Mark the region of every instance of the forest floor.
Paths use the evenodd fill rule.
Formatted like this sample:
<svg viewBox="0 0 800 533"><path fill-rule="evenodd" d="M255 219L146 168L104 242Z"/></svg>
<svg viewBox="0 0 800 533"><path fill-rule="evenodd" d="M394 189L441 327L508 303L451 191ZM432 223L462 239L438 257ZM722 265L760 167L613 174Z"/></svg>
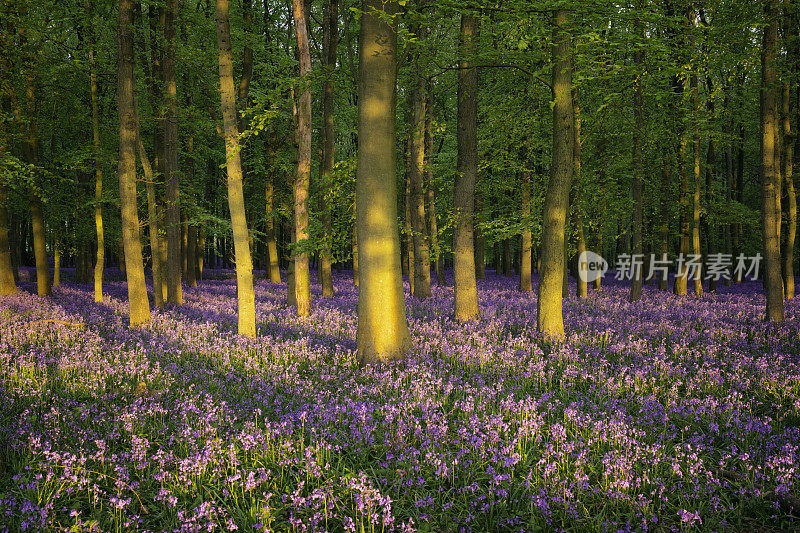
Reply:
<svg viewBox="0 0 800 533"><path fill-rule="evenodd" d="M0 300L0 531L213 531L555 531L680 530L787 531L800 529L800 509L789 510L800 494L800 303L789 301L784 326L766 325L760 283L720 288L719 295L679 298L646 285L642 302L627 303L627 285L610 283L583 302L572 297L565 302L566 342L549 344L536 335L536 295L517 292L517 278L489 275L478 284L482 319L461 325L452 319L452 285L433 288L433 297L423 302L406 299L415 352L403 362L361 369L355 364L356 291L347 272L335 276L337 296L323 300L314 284L314 312L310 318L298 319L285 304L285 287L260 279L256 285L258 339L236 336L236 280L205 281L185 292L186 306L153 313L152 325L129 331L125 283L107 282L104 303L95 305L90 285L61 284L51 299L37 298L33 283L23 281L21 294Z"/></svg>

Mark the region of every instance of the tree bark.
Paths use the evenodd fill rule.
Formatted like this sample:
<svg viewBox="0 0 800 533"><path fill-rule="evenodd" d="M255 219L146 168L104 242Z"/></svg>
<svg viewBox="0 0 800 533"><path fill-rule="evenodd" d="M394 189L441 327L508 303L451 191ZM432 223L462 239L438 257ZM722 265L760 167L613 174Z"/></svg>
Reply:
<svg viewBox="0 0 800 533"><path fill-rule="evenodd" d="M236 265L238 308L238 333L251 338L256 336L255 317L255 302L252 273L252 261L248 240L248 228L246 219L237 120L237 114L233 73L233 56L230 38L229 13L229 0L216 0L216 29L218 53L221 103L227 162L228 203L233 231Z"/></svg>
<svg viewBox="0 0 800 533"><path fill-rule="evenodd" d="M579 102L577 89L573 89L572 94L573 99L574 127L573 164L572 175L574 195L572 210L576 227L577 239L577 259L579 259L582 253L586 251L586 248L583 225L583 217L581 195L581 148L582 144L581 135L581 123ZM588 298L588 287L587 282L582 279L580 272L576 272L576 296L580 299Z"/></svg>
<svg viewBox="0 0 800 533"><path fill-rule="evenodd" d="M574 146L572 91L572 51L571 38L566 27L568 12L564 9L558 9L554 15L553 42L552 46L553 128L551 174L546 194L543 213L541 270L538 288L537 313L537 331L554 338L564 338L564 331L562 308L562 289L565 259L564 249L565 241L565 228Z"/></svg>
<svg viewBox="0 0 800 533"><path fill-rule="evenodd" d="M527 292L532 291L531 270L531 247L532 237L530 225L531 223L531 173L527 169L522 171L521 175L522 179L521 194L521 219L522 225L521 240L522 244L521 248L520 271L519 290Z"/></svg>
<svg viewBox="0 0 800 533"><path fill-rule="evenodd" d="M294 186L294 208L296 243L299 249L294 252L294 280L297 315L303 317L311 315L311 304L308 241L309 237L309 223L308 204L311 164L311 92L308 86L311 64L305 8L304 0L293 0L293 18L300 62L300 76L303 80L300 92L297 113L298 163Z"/></svg>
<svg viewBox="0 0 800 533"><path fill-rule="evenodd" d="M478 72L472 57L477 49L480 20L476 14L464 12L461 17L460 52L461 56L458 74L457 149L457 164L453 203L455 222L453 241L455 283L454 288L455 318L459 321L473 320L479 317L475 268L474 245L474 201L478 162L477 143L477 118Z"/></svg>
<svg viewBox="0 0 800 533"><path fill-rule="evenodd" d="M782 88L782 107L783 153L782 157L783 167L783 177L788 204L788 210L786 220L785 240L783 250L783 277L784 295L786 299L793 299L795 294L794 275L794 248L797 226L797 206L796 195L793 182L794 154L795 133L791 130L791 118L796 111L792 91L788 82L784 82ZM789 27L797 27L793 25Z"/></svg>
<svg viewBox="0 0 800 533"><path fill-rule="evenodd" d="M776 53L778 30L778 11L777 0L765 0L765 10L767 25L764 30L761 57L762 74L761 79L761 138L762 222L762 236L764 244L764 257L765 261L764 284L766 299L766 320L770 322L784 322L784 308L780 261L779 242L777 234L777 216L776 193L778 173L775 168L776 160L776 151L780 149L775 143L778 124L778 114L776 62Z"/></svg>
<svg viewBox="0 0 800 533"><path fill-rule="evenodd" d="M137 112L135 106L134 49L132 15L133 0L119 0L118 19L118 75L117 98L119 121L119 151L118 174L120 196L125 269L128 290L130 327L136 327L151 321L144 273L137 206L135 153L137 141Z"/></svg>
<svg viewBox="0 0 800 533"><path fill-rule="evenodd" d="M413 230L412 241L414 252L414 259L413 263L415 286L414 296L422 301L431 295L430 259L425 212L424 169L425 153L424 147L426 108L424 82L421 78L416 77L411 93L412 107L410 129L411 140L410 163L410 204L411 222Z"/></svg>
<svg viewBox="0 0 800 533"><path fill-rule="evenodd" d="M323 100L322 155L320 169L320 195L322 230L322 248L320 256L322 293L322 297L329 297L334 295L334 291L331 268L332 264L332 240L331 209L325 193L331 184L333 168L335 163L334 91L336 68L338 37L338 0L323 0L324 7L323 18L323 65L326 70L326 76L323 83Z"/></svg>
<svg viewBox="0 0 800 533"><path fill-rule="evenodd" d="M151 260L154 305L161 310L164 306L163 289L163 278L161 245L159 215L156 198L154 178L151 164L142 141L138 121L137 123L138 155L144 171L148 204L148 223L150 238Z"/></svg>
<svg viewBox="0 0 800 533"><path fill-rule="evenodd" d="M701 178L700 158L699 111L698 81L696 71L690 75L690 87L693 111L692 119L693 121L692 143L693 169L692 177L694 186L692 200L692 252L697 257L702 257L701 250L700 236L701 222L700 218ZM703 295L702 275L702 271L696 274L693 280L694 290L695 296L699 297Z"/></svg>
<svg viewBox="0 0 800 533"><path fill-rule="evenodd" d="M165 90L163 98L165 114L163 139L164 143L164 176L166 188L167 277L168 303L174 305L183 305L182 280L181 214L179 192L178 155L177 120L176 47L176 31L175 26L178 9L178 0L167 0L164 21L165 52L163 66L164 86Z"/></svg>
<svg viewBox="0 0 800 533"><path fill-rule="evenodd" d="M432 157L433 137L432 133L433 105L432 87L429 83L426 105L424 142L425 142L425 180L427 200L428 231L430 247L430 252L434 260L434 269L436 273L437 281L437 285L444 285L445 281L444 276L444 270L442 266L441 253L439 244L438 225L435 200L437 195L435 189L435 184L432 163Z"/></svg>
<svg viewBox="0 0 800 533"><path fill-rule="evenodd" d="M358 106L358 162L356 189L357 240L359 245L358 348L357 360L361 365L403 358L412 345L407 323L400 263L400 246L397 228L396 153L395 145L396 69L397 38L395 29L379 12L384 12L390 17L396 14L398 7L396 1L364 0L360 36L359 56L360 62Z"/></svg>
<svg viewBox="0 0 800 533"><path fill-rule="evenodd" d="M9 233L8 198L7 190L4 185L0 185L0 296L16 294L17 290L13 270ZM4 151L6 146L0 146L0 151ZM0 138L0 142L4 142L5 138Z"/></svg>
<svg viewBox="0 0 800 533"><path fill-rule="evenodd" d="M632 143L633 183L633 247L632 254L635 259L642 255L643 211L643 193L642 178L643 172L642 163L641 144L643 132L643 106L642 77L645 69L643 43L638 43L639 45L634 53L634 62L636 71L634 83L634 127ZM643 275L641 267L638 269L634 268L629 295L629 302L635 302L641 299L642 293L642 281ZM644 42L644 29L642 21L638 18L635 23L635 32L638 39Z"/></svg>

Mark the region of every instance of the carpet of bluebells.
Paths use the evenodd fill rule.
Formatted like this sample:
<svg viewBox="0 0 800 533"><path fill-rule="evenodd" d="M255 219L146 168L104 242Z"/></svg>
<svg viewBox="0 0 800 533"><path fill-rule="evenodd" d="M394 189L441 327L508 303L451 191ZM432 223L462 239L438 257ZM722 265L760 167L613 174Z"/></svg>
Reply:
<svg viewBox="0 0 800 533"><path fill-rule="evenodd" d="M299 320L285 304L286 287L259 280L256 285L258 339L236 336L236 287L223 271L211 272L213 279L185 291L186 306L153 313L152 325L129 331L124 282L108 281L104 302L95 304L90 287L64 282L49 300L36 297L30 271L19 295L0 300L0 531L347 531L363 533L398 531L791 531L800 528L791 504L800 494L800 304L788 302L786 324L774 326L763 323L764 301L759 282L720 288L718 295L678 298L647 285L642 302L627 303L627 285L611 283L584 301L565 300L566 342L550 343L536 335L536 296L516 291L517 278L489 275L478 284L482 319L461 325L452 320L453 286L434 287L431 300L406 299L415 352L405 361L361 369L355 364L356 290L345 272L335 277L337 297L322 299L316 284L313 316Z"/></svg>

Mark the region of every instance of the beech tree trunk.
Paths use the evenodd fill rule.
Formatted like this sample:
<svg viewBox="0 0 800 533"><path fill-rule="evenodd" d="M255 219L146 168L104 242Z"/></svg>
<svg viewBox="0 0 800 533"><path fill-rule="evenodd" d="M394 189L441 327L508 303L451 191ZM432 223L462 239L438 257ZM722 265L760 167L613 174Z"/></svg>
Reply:
<svg viewBox="0 0 800 533"><path fill-rule="evenodd" d="M128 290L130 327L136 327L151 321L144 271L137 205L136 178L137 113L135 106L134 51L132 14L133 0L119 0L118 19L118 72L117 99L119 122L119 149L118 178L119 182L125 269Z"/></svg>
<svg viewBox="0 0 800 533"><path fill-rule="evenodd" d="M431 94L432 86L429 84L426 105L424 142L425 144L425 180L427 200L428 230L430 248L430 252L433 257L437 281L437 285L444 285L445 281L440 248L439 244L438 225L435 200L437 195L435 189L435 185L432 164L432 151L433 139L432 134L433 98Z"/></svg>
<svg viewBox="0 0 800 533"><path fill-rule="evenodd" d="M325 192L330 187L335 160L334 93L338 39L338 5L337 0L323 0L323 65L326 70L326 76L323 83L323 95L322 100L323 116L322 139L322 155L320 169L321 190L320 195L322 230L322 249L320 255L320 266L322 290L322 297L329 297L334 295L334 291L331 268L332 264L332 238L331 211Z"/></svg>
<svg viewBox="0 0 800 533"><path fill-rule="evenodd" d="M397 229L396 152L395 112L396 102L396 65L397 43L396 30L380 12L392 17L397 13L398 5L395 0L364 0L360 34L359 57L360 61L358 107L358 162L356 188L356 211L359 264L358 328L357 333L358 361L361 365L403 358L412 345L407 323L400 262L400 243Z"/></svg>
<svg viewBox="0 0 800 533"><path fill-rule="evenodd" d="M764 284L766 299L766 320L770 322L784 322L784 308L780 261L779 241L776 229L777 223L776 189L779 187L776 169L776 151L780 149L775 143L778 124L778 111L776 63L776 50L779 25L777 0L765 0L765 12L768 24L764 29L761 57L762 74L761 79L761 150L762 154L761 169L762 191L762 236L764 244L765 267L764 272Z"/></svg>
<svg viewBox="0 0 800 533"><path fill-rule="evenodd" d="M521 247L519 291L532 291L531 270L532 263L531 258L532 235L530 226L531 224L531 175L530 171L526 169L521 174L522 181L521 188L521 218L522 220Z"/></svg>
<svg viewBox="0 0 800 533"><path fill-rule="evenodd" d="M156 198L154 178L151 164L144 147L137 122L138 153L140 161L144 170L148 203L148 223L150 238L151 260L151 266L153 282L153 291L154 305L160 309L164 307L163 288L163 273L161 260L162 254L161 248L162 244L160 234L159 213Z"/></svg>
<svg viewBox="0 0 800 533"><path fill-rule="evenodd" d="M308 204L311 164L311 89L304 83L299 96L297 116L298 160L297 172L294 183L294 209L296 240L298 247L294 254L294 280L297 315L303 317L311 315L311 303L308 243L309 235L309 221ZM300 77L307 79L311 69L311 63L304 0L293 0L293 13L300 65Z"/></svg>
<svg viewBox="0 0 800 533"><path fill-rule="evenodd" d="M216 30L217 38L222 116L227 160L227 176L228 202L233 231L237 282L238 310L238 333L251 338L256 336L255 319L255 302L252 273L252 262L248 239L248 228L246 219L238 131L234 81L233 76L233 55L231 47L229 19L229 0L216 0Z"/></svg>
<svg viewBox="0 0 800 533"><path fill-rule="evenodd" d="M15 294L17 290L13 271L12 258L9 235L8 196L6 187L0 184L0 296ZM0 151L4 151L6 146L0 146ZM0 142L4 142L5 138L0 138Z"/></svg>
<svg viewBox="0 0 800 533"><path fill-rule="evenodd" d="M102 211L102 183L103 175L100 157L100 146L98 90L95 55L94 12L91 0L85 0L85 7L87 22L87 37L89 54L90 88L90 97L92 120L93 144L93 156L95 171L94 211L97 245L94 272L94 302L103 302L103 292L102 288L104 268L104 254L105 250Z"/></svg>
<svg viewBox="0 0 800 533"><path fill-rule="evenodd" d="M424 80L418 77L413 81L414 85L411 91L412 108L411 113L410 133L411 137L410 166L410 212L413 231L412 238L414 260L413 262L415 287L414 297L423 300L431 296L430 260L425 211L424 170L425 152L424 148L426 105L425 97Z"/></svg>
<svg viewBox="0 0 800 533"><path fill-rule="evenodd" d="M577 236L577 248L576 267L578 267L577 261L582 253L586 251L586 248L583 225L583 212L581 198L581 147L582 143L581 138L581 122L577 88L572 90L573 101L574 123L573 169L572 178L573 182L574 198L572 209ZM576 296L581 299L588 297L588 287L587 282L582 279L579 271L576 271Z"/></svg>
<svg viewBox="0 0 800 533"><path fill-rule="evenodd" d="M783 277L784 295L786 299L791 299L795 296L794 273L794 248L797 226L797 206L796 195L793 182L794 154L795 133L791 130L791 118L795 110L794 100L789 83L784 82L782 88L782 106L783 152L782 158L783 166L783 177L788 204L787 209L785 240L783 250Z"/></svg>
<svg viewBox="0 0 800 533"><path fill-rule="evenodd" d="M475 14L464 12L461 17L460 50L461 55L458 75L457 146L457 167L454 188L453 206L455 219L454 224L453 244L455 281L454 288L455 318L459 321L473 320L479 317L475 268L474 245L474 203L478 161L477 146L477 116L478 72L472 57L477 48L480 20Z"/></svg>
<svg viewBox="0 0 800 533"><path fill-rule="evenodd" d="M164 133L164 177L166 189L167 275L168 304L183 305L182 280L181 214L179 192L177 120L176 46L176 31L175 26L178 9L178 0L167 0L164 15L164 27L165 49L163 68L163 78L164 88L163 103L165 108Z"/></svg>
<svg viewBox="0 0 800 533"><path fill-rule="evenodd" d="M693 166L693 171L692 175L694 188L692 199L692 252L697 257L702 257L700 238L701 221L700 216L701 177L700 160L699 109L698 81L697 74L693 72L690 77L690 84L693 112L692 118L693 122L692 144ZM702 276L703 272L701 271L694 276L693 283L695 296L701 297L703 293Z"/></svg>
<svg viewBox="0 0 800 533"><path fill-rule="evenodd" d="M541 264L537 305L537 330L547 336L560 339L564 337L564 330L562 310L562 289L565 260L565 226L572 169L574 144L572 92L572 47L570 34L566 28L567 14L566 9L558 9L554 15L553 41L552 45L553 129L551 174L546 194L543 213Z"/></svg>
<svg viewBox="0 0 800 533"><path fill-rule="evenodd" d="M641 138L643 134L643 98L641 77L644 71L644 51L641 42L634 53L634 62L637 72L634 87L634 126L632 152L633 174L633 247L632 254L635 259L642 255L643 212L643 200ZM634 268L629 295L629 302L635 302L641 299L642 293L642 281L643 275L641 267L638 269ZM644 42L644 28L642 23L638 18L635 24L637 38Z"/></svg>

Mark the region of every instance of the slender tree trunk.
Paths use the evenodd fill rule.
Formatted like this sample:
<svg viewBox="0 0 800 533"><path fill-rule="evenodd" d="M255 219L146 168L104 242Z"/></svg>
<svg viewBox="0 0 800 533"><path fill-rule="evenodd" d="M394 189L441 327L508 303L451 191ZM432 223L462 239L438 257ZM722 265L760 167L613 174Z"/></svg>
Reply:
<svg viewBox="0 0 800 533"><path fill-rule="evenodd" d="M356 186L356 199L357 237L359 245L358 353L357 358L361 365L403 358L412 345L408 328L401 274L399 237L396 224L397 212L395 128L397 39L395 30L386 18L375 12L384 11L390 18L397 13L397 1L364 0L359 49L360 62L358 108L358 163Z"/></svg>
<svg viewBox="0 0 800 533"><path fill-rule="evenodd" d="M777 97L776 52L779 20L777 0L765 0L765 12L768 24L764 30L761 58L762 73L761 80L761 145L762 159L761 168L762 190L762 233L764 244L764 256L765 260L764 283L766 298L766 319L770 322L784 322L784 307L781 277L779 243L776 229L777 221L776 188L779 187L776 169L776 151L780 149L775 143L778 124L778 101Z"/></svg>
<svg viewBox="0 0 800 533"><path fill-rule="evenodd" d="M710 225L708 213L711 207L713 178L716 155L715 150L715 141L713 136L709 136L706 157L705 188L705 197L706 213L702 218L702 223L706 245L706 264L710 263L708 258L716 252L714 244L714 237ZM706 85L708 92L707 103L706 107L710 117L714 117L713 84L711 77L706 75ZM717 290L716 282L712 276L709 280L709 292L714 294Z"/></svg>
<svg viewBox="0 0 800 533"><path fill-rule="evenodd" d="M97 249L94 272L94 302L103 302L103 292L102 288L104 267L104 233L102 213L102 182L103 178L102 163L100 159L99 105L95 55L94 18L94 12L91 0L86 0L84 5L87 19L87 34L89 55L90 83L90 94L92 118L93 146L93 156L95 171L94 211L97 242Z"/></svg>
<svg viewBox="0 0 800 533"><path fill-rule="evenodd" d="M188 258L187 254L188 238L188 221L186 213L181 213L181 251L180 255L181 259L181 278L188 281Z"/></svg>
<svg viewBox="0 0 800 533"><path fill-rule="evenodd" d="M641 76L644 72L644 51L641 42L634 53L634 62L636 66L636 78L634 82L634 126L632 151L633 177L633 258L641 257L642 251L643 215L643 191L642 178L643 172L641 146L643 131L643 97ZM642 280L643 276L642 269L634 268L629 295L629 302L635 302L641 299L642 293ZM644 28L642 23L638 18L635 23L637 38L644 42Z"/></svg>
<svg viewBox="0 0 800 533"><path fill-rule="evenodd" d="M181 214L179 192L177 120L176 47L176 31L175 26L178 9L178 0L167 0L164 21L165 50L163 67L164 85L165 91L163 100L166 113L164 124L164 176L166 188L167 277L168 302L173 305L183 305L181 278L182 267L181 238Z"/></svg>
<svg viewBox="0 0 800 533"><path fill-rule="evenodd" d="M562 291L565 257L564 251L566 214L568 209L570 181L572 170L574 142L572 94L572 49L571 38L566 27L568 12L564 9L558 9L554 15L552 55L553 64L552 83L554 100L553 107L553 139L551 173L544 204L542 234L542 255L537 305L537 327L540 332L553 338L563 338L564 332L562 309Z"/></svg>
<svg viewBox="0 0 800 533"><path fill-rule="evenodd" d="M690 86L693 110L693 123L692 144L693 166L693 183L694 187L692 199L692 252L698 258L702 257L700 239L700 229L701 224L700 217L701 175L700 160L699 111L699 106L698 83L697 74L693 72L690 76ZM702 272L698 272L693 279L694 289L695 296L701 297L703 293L702 276Z"/></svg>
<svg viewBox="0 0 800 533"><path fill-rule="evenodd" d="M120 191L122 230L129 303L129 318L131 328L150 322L151 318L144 273L137 207L136 174L137 115L135 103L134 50L132 12L133 0L119 0L118 21L118 74L117 97L119 121L119 151L118 176Z"/></svg>
<svg viewBox="0 0 800 533"><path fill-rule="evenodd" d="M191 224L188 226L187 243L187 284L191 287L197 287L196 269L197 267L197 227Z"/></svg>
<svg viewBox="0 0 800 533"><path fill-rule="evenodd" d="M411 220L411 199L410 176L410 162L407 156L406 165L405 210L404 217L404 229L405 237L406 263L405 268L408 275L410 294L415 295L415 285L416 279L414 266L415 262L413 239L413 230ZM409 151L406 153L410 153L410 136L409 139Z"/></svg>
<svg viewBox="0 0 800 533"><path fill-rule="evenodd" d="M435 200L437 195L435 189L435 185L432 164L432 149L433 145L432 128L433 107L432 86L429 85L426 105L424 142L425 160L425 180L427 200L427 211L429 228L430 248L431 254L434 259L434 269L436 273L437 281L437 285L444 285L445 281L444 276L444 270L442 266L441 253L438 237L438 225Z"/></svg>
<svg viewBox="0 0 800 533"><path fill-rule="evenodd" d="M321 191L320 196L323 239L320 262L322 291L322 297L329 297L334 295L331 267L332 259L332 239L331 210L325 192L331 184L333 167L335 163L334 92L338 38L338 0L324 0L323 27L323 64L327 72L323 85L323 99L322 158L320 168Z"/></svg>
<svg viewBox="0 0 800 533"><path fill-rule="evenodd" d="M605 252L604 248L605 244L605 222L607 210L607 202L606 202L608 182L607 181L607 160L608 156L605 138L601 138L600 163L599 181L601 185L600 204L600 214L598 219L597 236L597 253L602 256ZM598 276L595 282L595 290L602 291L602 276Z"/></svg>
<svg viewBox="0 0 800 533"><path fill-rule="evenodd" d="M266 201L265 208L267 216L266 225L266 242L268 254L268 268L269 278L272 283L281 283L280 264L277 246L276 231L276 226L275 222L277 214L274 209L274 178L271 166L266 178L266 186L265 193ZM274 146L269 146L270 161L274 161Z"/></svg>
<svg viewBox="0 0 800 533"><path fill-rule="evenodd" d="M795 110L794 100L789 84L785 81L782 88L782 117L783 139L783 154L782 159L784 167L783 176L788 204L786 223L785 242L783 250L783 275L784 295L786 299L792 299L795 293L794 278L794 248L797 226L797 206L796 195L793 182L794 154L795 133L791 130L791 118Z"/></svg>
<svg viewBox="0 0 800 533"><path fill-rule="evenodd" d="M531 272L531 245L532 240L531 229L531 174L529 170L524 170L521 174L522 179L521 194L521 216L522 222L521 245L520 273L519 290L528 292L532 291Z"/></svg>
<svg viewBox="0 0 800 533"><path fill-rule="evenodd" d="M582 144L581 135L581 122L577 88L572 90L574 119L573 171L572 175L574 195L572 210L576 227L577 239L577 258L579 259L582 253L586 251L586 247L584 235L582 206L581 195L582 188L581 183L581 148ZM580 299L588 298L588 289L587 282L580 277L580 272L576 272L576 296Z"/></svg>
<svg viewBox="0 0 800 533"><path fill-rule="evenodd" d="M54 272L53 273L53 288L56 288L60 286L61 262L61 237L60 232L57 228L53 233ZM83 255L83 249L78 253Z"/></svg>
<svg viewBox="0 0 800 533"><path fill-rule="evenodd" d="M229 19L229 0L216 0L216 30L218 50L221 102L227 162L228 203L233 231L236 265L238 308L238 331L240 335L251 337L256 336L255 319L255 302L252 273L252 261L248 240L248 228L246 219L237 122L237 114L233 76L233 55L231 47Z"/></svg>
<svg viewBox="0 0 800 533"><path fill-rule="evenodd" d="M455 315L456 320L463 321L475 319L479 317L475 268L474 245L474 202L478 163L477 142L477 118L478 72L472 57L477 48L480 20L475 14L464 12L461 17L460 51L461 57L458 75L457 148L457 164L453 203L455 222L453 242L455 283L454 287Z"/></svg>
<svg viewBox="0 0 800 533"><path fill-rule="evenodd" d="M200 226L198 232L198 248L197 257L198 281L202 281L203 279L204 262L206 251L206 226Z"/></svg>
<svg viewBox="0 0 800 533"><path fill-rule="evenodd" d="M294 206L295 228L299 250L294 253L294 281L298 316L304 317L311 315L311 304L308 244L309 234L309 223L308 204L311 164L311 93L308 86L304 85L300 92L297 117L298 157L297 173L294 183ZM303 0L293 0L293 13L300 65L300 77L307 79L311 69L310 49L309 48L305 4Z"/></svg>
<svg viewBox="0 0 800 533"><path fill-rule="evenodd" d="M150 238L151 260L151 265L153 281L153 291L154 305L160 309L164 307L163 288L163 273L161 259L162 255L161 250L161 242L159 225L159 215L156 198L154 178L151 164L146 152L141 138L140 131L137 130L139 158L144 171L148 204L148 223Z"/></svg>
<svg viewBox="0 0 800 533"><path fill-rule="evenodd" d="M13 271L12 258L9 235L8 196L5 185L0 184L0 296L16 294L17 290ZM0 146L0 152L5 151L5 146ZM0 142L4 142L5 138L0 138Z"/></svg>
<svg viewBox="0 0 800 533"><path fill-rule="evenodd" d="M425 154L424 145L426 108L424 82L422 78L416 77L411 93L412 106L411 117L411 126L410 177L410 207L411 221L413 230L412 239L414 259L413 263L415 287L414 297L423 300L431 296L431 281L428 239L426 235L424 176L424 168Z"/></svg>

